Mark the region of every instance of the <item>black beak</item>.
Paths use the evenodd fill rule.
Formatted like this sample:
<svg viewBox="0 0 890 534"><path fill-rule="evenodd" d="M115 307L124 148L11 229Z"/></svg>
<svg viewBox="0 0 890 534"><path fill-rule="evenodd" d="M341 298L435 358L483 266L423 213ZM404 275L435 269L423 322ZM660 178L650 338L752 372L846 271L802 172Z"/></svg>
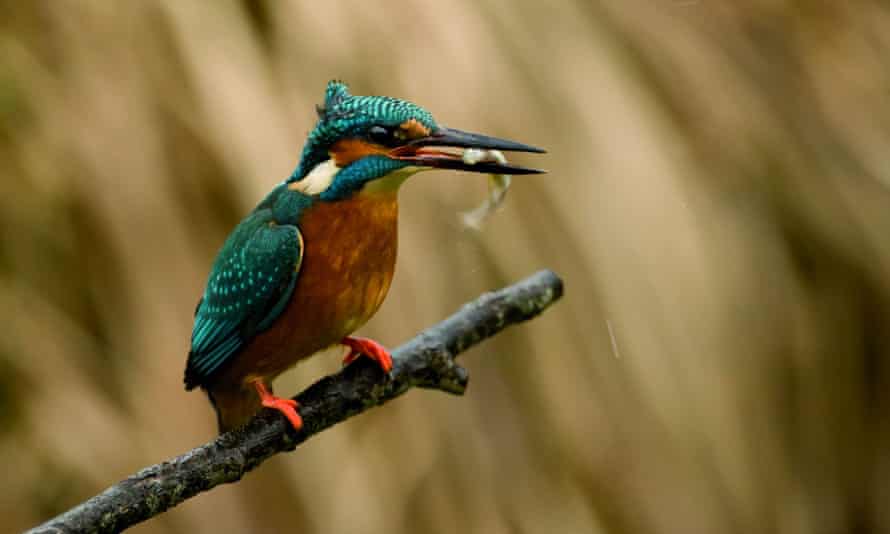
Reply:
<svg viewBox="0 0 890 534"><path fill-rule="evenodd" d="M504 163L500 163L492 158L484 158L474 162L474 158L465 157L466 152L454 153L441 150L430 149L426 147L449 147L467 149L490 150L519 152L546 153L544 149L508 140L443 127L439 127L428 136L414 140L394 150L392 156L403 161L408 161L420 166L484 173L516 175L543 173L547 171Z"/></svg>

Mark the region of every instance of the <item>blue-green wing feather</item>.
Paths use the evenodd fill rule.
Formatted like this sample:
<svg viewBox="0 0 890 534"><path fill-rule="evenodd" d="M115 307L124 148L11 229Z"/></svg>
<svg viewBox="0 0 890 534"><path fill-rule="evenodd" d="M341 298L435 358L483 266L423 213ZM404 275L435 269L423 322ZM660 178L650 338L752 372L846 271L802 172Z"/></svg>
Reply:
<svg viewBox="0 0 890 534"><path fill-rule="evenodd" d="M257 334L270 327L283 311L291 297L296 283L303 251L302 239L296 226L270 224L266 213L260 212L245 220L233 233L218 256L203 296L196 311L190 352L186 369L185 381L187 389L203 384Z"/></svg>

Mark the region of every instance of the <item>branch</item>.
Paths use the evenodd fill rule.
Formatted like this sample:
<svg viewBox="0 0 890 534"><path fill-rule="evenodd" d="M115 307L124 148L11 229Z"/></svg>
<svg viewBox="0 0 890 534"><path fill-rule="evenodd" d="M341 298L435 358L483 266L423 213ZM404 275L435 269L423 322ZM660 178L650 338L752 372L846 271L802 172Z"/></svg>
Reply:
<svg viewBox="0 0 890 534"><path fill-rule="evenodd" d="M542 271L516 284L481 296L444 321L426 330L393 352L393 367L388 380L376 365L364 358L317 382L295 397L304 423L303 429L297 433L278 412L264 410L242 429L224 434L210 442L175 458L144 469L57 517L31 530L26 534L47 533L105 533L117 532L159 514L193 496L223 483L235 482L274 454L292 450L308 438L338 423L399 396L415 386L461 395L467 386L468 374L454 359L457 355L511 325L533 318L562 296L562 281L552 271Z"/></svg>

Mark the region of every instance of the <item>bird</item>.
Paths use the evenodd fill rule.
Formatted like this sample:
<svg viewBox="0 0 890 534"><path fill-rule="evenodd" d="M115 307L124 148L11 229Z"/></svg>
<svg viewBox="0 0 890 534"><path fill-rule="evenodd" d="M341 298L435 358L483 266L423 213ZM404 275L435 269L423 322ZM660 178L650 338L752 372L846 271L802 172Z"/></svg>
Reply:
<svg viewBox="0 0 890 534"><path fill-rule="evenodd" d="M301 360L339 344L349 349L344 366L361 357L371 358L387 374L392 370L392 357L385 347L372 339L351 336L375 314L389 290L396 263L398 208L398 191L407 178L424 170L443 169L515 175L545 172L499 161L464 162L460 150L487 150L543 153L542 148L438 125L429 111L408 101L386 96L354 96L344 82L334 79L326 85L323 105L316 106L318 121L308 135L294 172L279 184L234 228L217 254L196 310L184 378L185 390L203 389L215 411L220 433L241 427L263 408L277 409L297 432L304 425L295 400L274 396L271 381Z"/></svg>

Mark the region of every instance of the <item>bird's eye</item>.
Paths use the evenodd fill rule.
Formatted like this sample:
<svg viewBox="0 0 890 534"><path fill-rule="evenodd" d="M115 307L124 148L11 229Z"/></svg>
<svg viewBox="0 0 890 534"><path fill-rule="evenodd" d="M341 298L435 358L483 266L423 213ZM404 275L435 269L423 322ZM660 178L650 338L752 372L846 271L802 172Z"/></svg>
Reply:
<svg viewBox="0 0 890 534"><path fill-rule="evenodd" d="M373 141L380 144L387 144L392 143L393 139L393 135L391 131L385 127L379 126L372 126L368 132L368 137Z"/></svg>

